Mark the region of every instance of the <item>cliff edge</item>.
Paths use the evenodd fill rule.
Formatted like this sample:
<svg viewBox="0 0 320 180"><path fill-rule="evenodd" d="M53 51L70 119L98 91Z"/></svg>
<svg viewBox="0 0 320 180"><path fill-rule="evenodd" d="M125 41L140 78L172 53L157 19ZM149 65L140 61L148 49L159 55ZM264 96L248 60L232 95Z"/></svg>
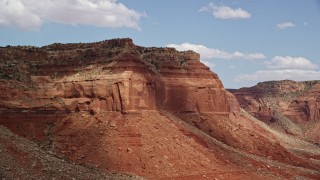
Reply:
<svg viewBox="0 0 320 180"><path fill-rule="evenodd" d="M0 109L5 110L7 109L21 111L25 110L40 111L119 111L124 113L142 110L154 110L159 107L173 112L210 112L228 115L232 111L239 111L232 100L233 96L225 90L218 76L201 63L199 54L191 51L179 52L172 48L146 48L134 45L131 39L114 39L95 43L65 44L54 44L40 48L34 47L8 47L0 49L0 78L1 84Z"/></svg>

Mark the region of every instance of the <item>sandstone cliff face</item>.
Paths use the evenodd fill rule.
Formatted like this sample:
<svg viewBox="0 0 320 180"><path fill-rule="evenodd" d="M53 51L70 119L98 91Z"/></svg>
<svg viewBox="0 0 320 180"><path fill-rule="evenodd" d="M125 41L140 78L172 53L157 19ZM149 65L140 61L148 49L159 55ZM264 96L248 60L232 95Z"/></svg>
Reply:
<svg viewBox="0 0 320 180"><path fill-rule="evenodd" d="M302 137L319 144L319 133L316 129L319 127L320 117L320 81L315 81L297 82L286 80L284 81L275 81L259 83L255 86L248 88L242 88L238 90L232 90L233 93L239 101L241 107L257 118L266 122L272 127L286 132L286 133Z"/></svg>
<svg viewBox="0 0 320 180"><path fill-rule="evenodd" d="M283 81L272 81L268 82L260 83L250 88L242 88L238 90L232 91L238 100L242 108L253 114L257 117L263 120L270 121L272 117L275 112L280 112L291 119L298 121L320 121L320 105L319 107L320 99L320 82L318 81L297 82L287 80Z"/></svg>
<svg viewBox="0 0 320 180"><path fill-rule="evenodd" d="M225 90L217 75L213 73L204 65L200 61L199 54L190 51L184 52L179 52L171 48L145 48L134 45L131 39L116 39L112 40L86 44L55 44L39 48L33 47L15 47L1 48L0 81L12 83L0 83L1 93L0 109L28 110L93 111L119 111L124 113L145 110L154 110L158 107L175 112L209 112L221 114L228 114L232 111L238 111L232 98Z"/></svg>

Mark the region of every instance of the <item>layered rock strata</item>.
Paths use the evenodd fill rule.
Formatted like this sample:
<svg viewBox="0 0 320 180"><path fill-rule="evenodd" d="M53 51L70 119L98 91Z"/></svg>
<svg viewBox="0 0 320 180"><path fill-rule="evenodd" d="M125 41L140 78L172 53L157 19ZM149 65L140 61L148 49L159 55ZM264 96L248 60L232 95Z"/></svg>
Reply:
<svg viewBox="0 0 320 180"><path fill-rule="evenodd" d="M239 111L233 97L227 93L217 75L213 73L204 65L200 61L199 54L190 51L179 52L171 48L145 48L134 45L131 39L114 39L97 43L63 44L54 44L40 48L34 47L8 47L0 49L1 58L0 71L0 81L9 83L1 83L0 108L5 109L36 111L42 110L51 111L120 111L124 113L145 110L154 110L158 107L175 112L209 112L228 115L231 111Z"/></svg>
<svg viewBox="0 0 320 180"><path fill-rule="evenodd" d="M320 144L320 133L319 129L320 125L320 81L293 82L295 81L283 80L285 81L274 81L258 83L257 85L249 88L242 88L238 90L231 90L238 100L242 108L258 119L264 121L272 127L288 134L293 135L317 144Z"/></svg>
<svg viewBox="0 0 320 180"><path fill-rule="evenodd" d="M236 97L240 104L242 108L249 112L258 118L267 121L271 121L273 117L276 112L280 112L287 117L297 122L310 121L320 121L320 82L316 81L296 82L288 80L283 81L274 81L259 83L255 86L248 88L242 88L238 90L231 90Z"/></svg>

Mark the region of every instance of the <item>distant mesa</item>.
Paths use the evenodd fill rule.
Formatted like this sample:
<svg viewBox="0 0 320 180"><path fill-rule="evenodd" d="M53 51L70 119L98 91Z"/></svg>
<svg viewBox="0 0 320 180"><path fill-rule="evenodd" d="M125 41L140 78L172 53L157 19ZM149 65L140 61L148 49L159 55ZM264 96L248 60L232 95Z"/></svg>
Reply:
<svg viewBox="0 0 320 180"><path fill-rule="evenodd" d="M320 81L311 81L297 82L289 80L285 80L281 81L275 81L261 82L254 86L249 88L243 88L236 90L230 90L236 97L241 107L258 119L259 119L265 122L281 131L301 137L315 143L320 143Z"/></svg>

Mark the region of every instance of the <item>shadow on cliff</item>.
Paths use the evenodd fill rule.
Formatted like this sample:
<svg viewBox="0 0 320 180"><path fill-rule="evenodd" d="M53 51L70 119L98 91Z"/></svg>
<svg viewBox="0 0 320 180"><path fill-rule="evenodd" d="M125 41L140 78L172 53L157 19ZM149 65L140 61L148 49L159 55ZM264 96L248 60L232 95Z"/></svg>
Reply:
<svg viewBox="0 0 320 180"><path fill-rule="evenodd" d="M29 139L47 146L50 150L52 143L52 129L56 122L66 117L69 114L65 112L53 111L40 111L26 112L22 112L18 110L13 110L11 111L5 111L1 112L0 117L0 124L8 128L15 133Z"/></svg>

